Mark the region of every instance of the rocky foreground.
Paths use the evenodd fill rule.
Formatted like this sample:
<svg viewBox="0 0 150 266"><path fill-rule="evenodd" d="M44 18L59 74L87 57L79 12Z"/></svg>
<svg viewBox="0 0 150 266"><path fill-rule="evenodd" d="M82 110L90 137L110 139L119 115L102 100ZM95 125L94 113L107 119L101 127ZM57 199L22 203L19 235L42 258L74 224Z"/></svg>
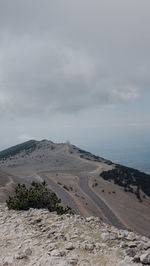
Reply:
<svg viewBox="0 0 150 266"><path fill-rule="evenodd" d="M58 216L56 213L50 213L49 211L45 210L30 209L29 211L9 211L5 205L0 205L0 266L11 265L35 265L40 266L59 265L63 266L72 265L109 265L113 266L144 265L150 265L150 239L143 237L132 232L117 229L109 226L101 222L99 218L93 217L86 218L76 215L72 216L67 214L67 215Z"/></svg>

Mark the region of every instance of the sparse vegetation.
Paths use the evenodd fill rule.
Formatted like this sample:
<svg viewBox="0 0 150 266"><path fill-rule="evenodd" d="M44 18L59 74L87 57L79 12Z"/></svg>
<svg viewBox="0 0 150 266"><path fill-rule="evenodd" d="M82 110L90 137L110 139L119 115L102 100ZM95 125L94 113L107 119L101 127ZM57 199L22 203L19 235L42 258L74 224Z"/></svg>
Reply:
<svg viewBox="0 0 150 266"><path fill-rule="evenodd" d="M150 175L147 174L134 169L119 165L117 165L115 169L107 171L103 171L100 175L102 177L106 180L110 181L113 180L115 184L124 187L124 191L134 193L140 201L142 201L141 198L140 191L142 191L148 196L150 196Z"/></svg>
<svg viewBox="0 0 150 266"><path fill-rule="evenodd" d="M127 228L128 233L129 232L133 232L134 231L130 228Z"/></svg>
<svg viewBox="0 0 150 266"><path fill-rule="evenodd" d="M91 186L93 187L97 187L98 185L98 183L96 182Z"/></svg>
<svg viewBox="0 0 150 266"><path fill-rule="evenodd" d="M67 213L74 214L74 211L69 207L64 208L60 205L61 201L54 192L50 191L47 187L47 185L45 181L41 183L32 182L31 187L27 188L26 188L25 184L18 184L15 189L15 195L9 198L6 202L9 209L20 210L27 210L30 208L38 208L36 209L44 208L48 209L50 212L55 211L59 214L65 214Z"/></svg>
<svg viewBox="0 0 150 266"><path fill-rule="evenodd" d="M31 141L28 141L18 145L16 145L10 148L0 152L0 160L4 159L4 160L11 157L12 156L14 156L19 153L25 150L26 152L26 154L28 154L33 151L36 147L37 141L33 140L29 140Z"/></svg>
<svg viewBox="0 0 150 266"><path fill-rule="evenodd" d="M92 154L92 153L85 151L81 149L78 149L78 151L80 154L80 158L83 158L87 160L92 160L96 162L100 162L104 160L105 159L98 156ZM74 149L76 149L75 145L74 147L73 145Z"/></svg>
<svg viewBox="0 0 150 266"><path fill-rule="evenodd" d="M69 191L69 188L65 185L63 185L63 188L68 191Z"/></svg>

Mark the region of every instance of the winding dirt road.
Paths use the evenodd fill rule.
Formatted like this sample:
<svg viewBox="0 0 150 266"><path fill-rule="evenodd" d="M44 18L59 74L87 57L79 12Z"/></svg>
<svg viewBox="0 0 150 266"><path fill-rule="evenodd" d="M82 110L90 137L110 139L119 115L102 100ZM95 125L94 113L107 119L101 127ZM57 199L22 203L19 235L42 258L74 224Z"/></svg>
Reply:
<svg viewBox="0 0 150 266"><path fill-rule="evenodd" d="M106 218L109 220L112 225L120 229L125 229L125 227L123 225L115 215L110 209L104 202L104 201L93 192L88 185L88 176L86 174L82 173L78 173L77 175L79 179L79 181L78 183L80 187L96 204L101 210Z"/></svg>
<svg viewBox="0 0 150 266"><path fill-rule="evenodd" d="M65 190L58 185L51 179L48 177L47 177L45 173L38 173L38 174L42 179L46 181L46 182L52 189L61 199L65 206L69 206L70 207L74 210L76 214L81 214L78 208L74 202L69 196L67 192L65 192Z"/></svg>
<svg viewBox="0 0 150 266"><path fill-rule="evenodd" d="M76 173L76 176L78 176L78 184L81 189L86 193L88 197L92 199L98 207L102 211L104 215L109 221L112 225L120 229L125 229L125 227L123 225L115 215L110 209L104 202L104 201L97 196L90 188L88 185L88 176L84 173L83 173L79 172L81 173ZM77 214L81 214L78 208L75 203L72 199L67 192L53 181L53 180L46 176L46 172L42 173L38 173L38 175L48 183L55 192L62 200L65 206L70 206ZM51 173L49 172L47 172L47 173Z"/></svg>

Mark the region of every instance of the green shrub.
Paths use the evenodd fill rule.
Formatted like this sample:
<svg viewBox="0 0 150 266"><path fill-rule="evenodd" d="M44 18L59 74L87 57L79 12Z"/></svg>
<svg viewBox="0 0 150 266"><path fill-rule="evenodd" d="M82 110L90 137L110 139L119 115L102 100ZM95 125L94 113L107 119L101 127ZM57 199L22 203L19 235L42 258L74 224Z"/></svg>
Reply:
<svg viewBox="0 0 150 266"><path fill-rule="evenodd" d="M150 197L150 175L139 171L135 169L119 165L115 165L117 166L113 169L108 171L104 171L99 175L105 180L109 181L113 180L115 184L116 184L123 187L124 189L124 191L134 193L140 202L142 201L140 193L143 192L148 196Z"/></svg>
<svg viewBox="0 0 150 266"><path fill-rule="evenodd" d="M45 208L49 210L50 212L55 211L59 214L65 214L67 213L74 214L74 211L69 207L63 208L63 206L59 205L61 203L61 199L58 198L56 194L48 189L45 181L41 183L32 182L31 187L27 188L26 188L25 184L18 184L15 189L15 194L6 201L8 208L8 209L21 210L27 210L30 208L37 208L37 209L41 208Z"/></svg>

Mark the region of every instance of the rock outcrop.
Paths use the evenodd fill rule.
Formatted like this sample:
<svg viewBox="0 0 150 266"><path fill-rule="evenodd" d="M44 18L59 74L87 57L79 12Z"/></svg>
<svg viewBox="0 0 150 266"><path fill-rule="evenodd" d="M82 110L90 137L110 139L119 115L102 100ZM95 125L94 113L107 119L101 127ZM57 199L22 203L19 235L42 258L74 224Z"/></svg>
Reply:
<svg viewBox="0 0 150 266"><path fill-rule="evenodd" d="M150 265L150 239L126 230L119 230L114 227L109 226L101 222L100 218L92 217L84 218L78 215L65 215L59 216L55 213L50 213L49 211L45 210L30 209L29 211L9 211L4 203L0 208L0 266L34 265L38 266L61 265L59 266L76 265L98 265L124 266L135 265Z"/></svg>

